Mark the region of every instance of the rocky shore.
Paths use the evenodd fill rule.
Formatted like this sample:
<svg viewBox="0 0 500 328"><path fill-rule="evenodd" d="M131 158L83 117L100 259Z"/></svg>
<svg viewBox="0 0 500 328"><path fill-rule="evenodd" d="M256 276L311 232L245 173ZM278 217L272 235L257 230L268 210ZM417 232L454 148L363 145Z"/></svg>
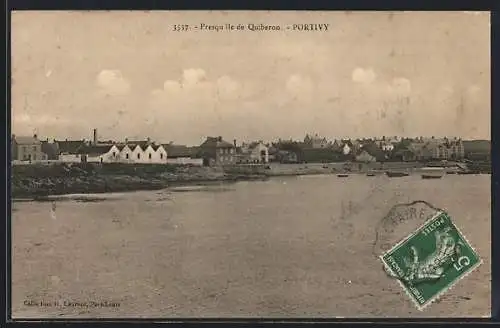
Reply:
<svg viewBox="0 0 500 328"><path fill-rule="evenodd" d="M161 165L135 165L113 164L73 164L59 163L50 165L27 165L13 166L11 174L11 194L13 198L35 198L53 195L97 193L118 192L144 190L156 190L174 186L209 184L220 182L232 182L244 180L259 180L266 179L267 175L257 172L249 172L227 171L220 168L216 168Z"/></svg>
<svg viewBox="0 0 500 328"><path fill-rule="evenodd" d="M103 164L85 163L65 163L18 165L12 166L11 177L11 190L13 198L41 198L54 195L100 193L146 190L157 190L175 186L204 185L223 182L233 182L247 180L263 180L275 176L291 176L321 174L334 174L346 171L353 173L364 173L374 170L382 171L395 169L415 171L425 165L421 163L404 163L372 163L368 164L352 163L335 163L323 164L319 163L299 164L240 165L225 167L207 167L145 164L130 164L108 163ZM490 165L468 164L468 170L473 173L491 173Z"/></svg>

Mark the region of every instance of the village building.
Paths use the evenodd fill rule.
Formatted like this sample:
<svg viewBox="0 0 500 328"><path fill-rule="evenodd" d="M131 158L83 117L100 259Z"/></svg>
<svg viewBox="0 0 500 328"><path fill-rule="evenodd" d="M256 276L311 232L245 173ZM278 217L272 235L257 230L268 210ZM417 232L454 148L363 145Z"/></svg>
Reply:
<svg viewBox="0 0 500 328"><path fill-rule="evenodd" d="M81 162L88 163L113 163L120 162L120 151L116 145L104 144L98 145L88 145L81 147L78 151L81 158Z"/></svg>
<svg viewBox="0 0 500 328"><path fill-rule="evenodd" d="M299 158L297 153L293 151L285 150L280 150L275 154L275 158L278 162L286 164L298 163L299 162Z"/></svg>
<svg viewBox="0 0 500 328"><path fill-rule="evenodd" d="M491 161L491 141L487 140L469 140L463 141L464 151L464 158L471 160L478 160Z"/></svg>
<svg viewBox="0 0 500 328"><path fill-rule="evenodd" d="M350 139L344 139L346 140L341 140L340 149L343 155L349 155L354 150L354 146Z"/></svg>
<svg viewBox="0 0 500 328"><path fill-rule="evenodd" d="M238 162L243 163L269 163L269 147L261 141L257 142L253 142L248 144L247 143L243 143L240 149L239 154Z"/></svg>
<svg viewBox="0 0 500 328"><path fill-rule="evenodd" d="M82 160L80 149L91 144L91 143L84 140L69 140L67 139L63 141L54 140L54 144L57 144L58 153L57 160L64 162L81 162Z"/></svg>
<svg viewBox="0 0 500 328"><path fill-rule="evenodd" d="M162 144L163 148L167 151L168 155L167 163L175 165L186 165L203 166L203 159L198 157L198 153L199 149L198 147L190 147L183 145L175 145L172 143L167 144Z"/></svg>
<svg viewBox="0 0 500 328"><path fill-rule="evenodd" d="M47 160L47 156L42 150L42 144L36 134L32 136L20 136L12 135L11 144L11 152L12 160L27 161Z"/></svg>
<svg viewBox="0 0 500 328"><path fill-rule="evenodd" d="M45 141L41 141L41 148L42 152L46 154L48 160L59 160L59 147L57 143L53 140L49 140L48 137Z"/></svg>
<svg viewBox="0 0 500 328"><path fill-rule="evenodd" d="M326 148L330 146L330 145L329 141L324 137L320 137L317 133L312 137L307 134L304 139L304 143L306 147L317 149L322 148Z"/></svg>
<svg viewBox="0 0 500 328"><path fill-rule="evenodd" d="M376 142L364 141L356 153L355 159L359 162L367 162L365 163L374 162L382 162L387 161L388 157L387 153L383 150L379 148Z"/></svg>
<svg viewBox="0 0 500 328"><path fill-rule="evenodd" d="M162 145L158 145L151 141L149 137L147 140L130 141L126 138L125 143L126 144L116 145L120 152L119 155L119 161L125 163L155 164L166 164L167 162L168 153Z"/></svg>
<svg viewBox="0 0 500 328"><path fill-rule="evenodd" d="M356 161L359 162L369 163L370 162L375 162L377 161L375 156L371 155L370 153L365 150L360 150L356 156Z"/></svg>
<svg viewBox="0 0 500 328"><path fill-rule="evenodd" d="M236 147L235 142L232 144L228 142L223 140L221 136L217 137L208 137L200 146L200 154L203 161L203 166L222 165L229 165L236 164L237 160Z"/></svg>

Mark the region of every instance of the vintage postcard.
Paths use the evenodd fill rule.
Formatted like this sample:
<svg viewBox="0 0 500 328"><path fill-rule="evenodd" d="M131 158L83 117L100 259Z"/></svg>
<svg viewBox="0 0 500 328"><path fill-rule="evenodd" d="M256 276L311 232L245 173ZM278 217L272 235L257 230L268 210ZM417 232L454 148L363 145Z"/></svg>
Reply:
<svg viewBox="0 0 500 328"><path fill-rule="evenodd" d="M12 318L51 318L287 318L490 317L491 277L490 12L371 12L167 11L133 12L25 11L12 13L11 148Z"/></svg>

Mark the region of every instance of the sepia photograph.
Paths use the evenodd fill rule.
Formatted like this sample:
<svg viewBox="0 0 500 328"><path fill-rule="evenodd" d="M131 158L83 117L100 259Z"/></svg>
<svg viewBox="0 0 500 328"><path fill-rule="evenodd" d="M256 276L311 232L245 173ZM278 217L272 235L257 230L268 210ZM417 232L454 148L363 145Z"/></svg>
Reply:
<svg viewBox="0 0 500 328"><path fill-rule="evenodd" d="M11 116L10 128L11 248L11 315L13 319L252 318L256 319L489 317L491 313L491 133L490 12L447 11L14 11L11 15Z"/></svg>

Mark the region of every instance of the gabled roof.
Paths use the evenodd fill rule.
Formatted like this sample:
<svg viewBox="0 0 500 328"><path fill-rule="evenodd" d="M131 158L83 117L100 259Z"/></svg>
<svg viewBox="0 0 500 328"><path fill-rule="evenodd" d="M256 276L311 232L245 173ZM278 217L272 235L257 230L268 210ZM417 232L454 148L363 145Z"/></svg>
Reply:
<svg viewBox="0 0 500 328"><path fill-rule="evenodd" d="M15 142L19 145L39 145L41 144L40 140L39 140L33 136L15 136L14 138Z"/></svg>
<svg viewBox="0 0 500 328"><path fill-rule="evenodd" d="M148 148L149 144L142 144L130 143L130 142L126 144L132 151L136 149L136 147L139 147L141 151L145 151Z"/></svg>

